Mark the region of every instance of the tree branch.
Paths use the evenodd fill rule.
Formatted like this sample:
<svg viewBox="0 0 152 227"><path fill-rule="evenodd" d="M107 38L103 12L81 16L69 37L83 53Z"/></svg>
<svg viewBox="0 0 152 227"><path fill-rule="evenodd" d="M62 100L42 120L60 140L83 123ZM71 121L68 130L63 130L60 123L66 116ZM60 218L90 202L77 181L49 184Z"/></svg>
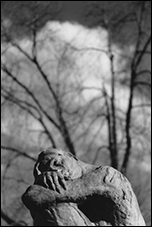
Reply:
<svg viewBox="0 0 152 227"><path fill-rule="evenodd" d="M5 65L3 65L1 66L3 71L17 84L22 88L23 88L23 91L24 89L26 93L29 94L29 95L37 105L42 112L43 114L44 112L44 114L56 128L60 130L60 126L52 119L42 107L40 104L40 103L35 96L33 92L22 83L11 73Z"/></svg>
<svg viewBox="0 0 152 227"><path fill-rule="evenodd" d="M8 224L12 226L27 226L27 225L24 221L18 222L17 222L11 218L1 209L1 218Z"/></svg>
<svg viewBox="0 0 152 227"><path fill-rule="evenodd" d="M35 158L34 158L28 154L19 150L15 148L10 147L2 145L1 144L1 149L8 150L16 153L29 159L35 162L38 160Z"/></svg>

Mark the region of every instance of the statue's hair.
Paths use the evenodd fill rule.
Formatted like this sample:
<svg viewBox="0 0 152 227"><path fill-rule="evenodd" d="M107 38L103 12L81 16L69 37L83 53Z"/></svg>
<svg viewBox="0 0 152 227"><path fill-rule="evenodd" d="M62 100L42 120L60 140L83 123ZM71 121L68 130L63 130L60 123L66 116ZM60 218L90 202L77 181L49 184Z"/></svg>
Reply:
<svg viewBox="0 0 152 227"><path fill-rule="evenodd" d="M41 150L43 151L39 154L38 159L44 158L43 157L43 156L49 154L47 155L51 154L64 155L69 155L67 156L72 157L77 160L78 160L72 153L67 151L62 151L64 150L60 149L50 147L44 150Z"/></svg>

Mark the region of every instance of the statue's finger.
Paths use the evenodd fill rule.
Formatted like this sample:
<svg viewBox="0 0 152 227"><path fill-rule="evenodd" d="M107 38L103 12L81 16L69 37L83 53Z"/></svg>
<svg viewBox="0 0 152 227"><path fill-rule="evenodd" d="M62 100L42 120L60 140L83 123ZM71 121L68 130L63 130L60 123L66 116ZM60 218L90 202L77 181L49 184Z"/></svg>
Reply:
<svg viewBox="0 0 152 227"><path fill-rule="evenodd" d="M46 179L46 178L45 174L42 179L42 181L46 187L47 188L49 188L49 186Z"/></svg>
<svg viewBox="0 0 152 227"><path fill-rule="evenodd" d="M63 175L58 171L59 181L60 184L65 191L67 189L66 184L66 182Z"/></svg>
<svg viewBox="0 0 152 227"><path fill-rule="evenodd" d="M62 189L60 183L59 182L60 176L59 178L58 172L53 172L52 174L54 183L56 187L56 191L59 193L61 193Z"/></svg>
<svg viewBox="0 0 152 227"><path fill-rule="evenodd" d="M47 174L47 183L49 186L49 188L54 190L55 191L56 191L56 187L54 183L54 181L52 177L52 174L48 173Z"/></svg>

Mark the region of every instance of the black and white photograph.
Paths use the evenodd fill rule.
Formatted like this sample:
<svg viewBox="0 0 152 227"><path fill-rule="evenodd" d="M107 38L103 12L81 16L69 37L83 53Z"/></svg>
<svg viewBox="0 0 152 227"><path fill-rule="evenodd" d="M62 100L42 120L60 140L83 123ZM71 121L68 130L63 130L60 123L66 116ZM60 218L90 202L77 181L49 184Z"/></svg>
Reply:
<svg viewBox="0 0 152 227"><path fill-rule="evenodd" d="M1 226L151 226L151 1L1 1Z"/></svg>

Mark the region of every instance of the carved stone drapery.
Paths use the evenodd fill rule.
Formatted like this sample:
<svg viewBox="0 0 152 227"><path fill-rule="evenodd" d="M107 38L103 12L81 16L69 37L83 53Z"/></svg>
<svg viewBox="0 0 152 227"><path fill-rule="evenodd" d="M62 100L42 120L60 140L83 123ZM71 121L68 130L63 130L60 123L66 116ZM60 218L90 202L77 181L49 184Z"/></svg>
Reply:
<svg viewBox="0 0 152 227"><path fill-rule="evenodd" d="M145 223L140 211L136 197L127 178L114 168L107 166L101 166L97 167L83 162L79 160L68 152L50 148L40 153L40 154L34 168L34 173L35 181L33 185L27 188L21 199L25 205L30 211L34 222L34 226L145 226Z"/></svg>

